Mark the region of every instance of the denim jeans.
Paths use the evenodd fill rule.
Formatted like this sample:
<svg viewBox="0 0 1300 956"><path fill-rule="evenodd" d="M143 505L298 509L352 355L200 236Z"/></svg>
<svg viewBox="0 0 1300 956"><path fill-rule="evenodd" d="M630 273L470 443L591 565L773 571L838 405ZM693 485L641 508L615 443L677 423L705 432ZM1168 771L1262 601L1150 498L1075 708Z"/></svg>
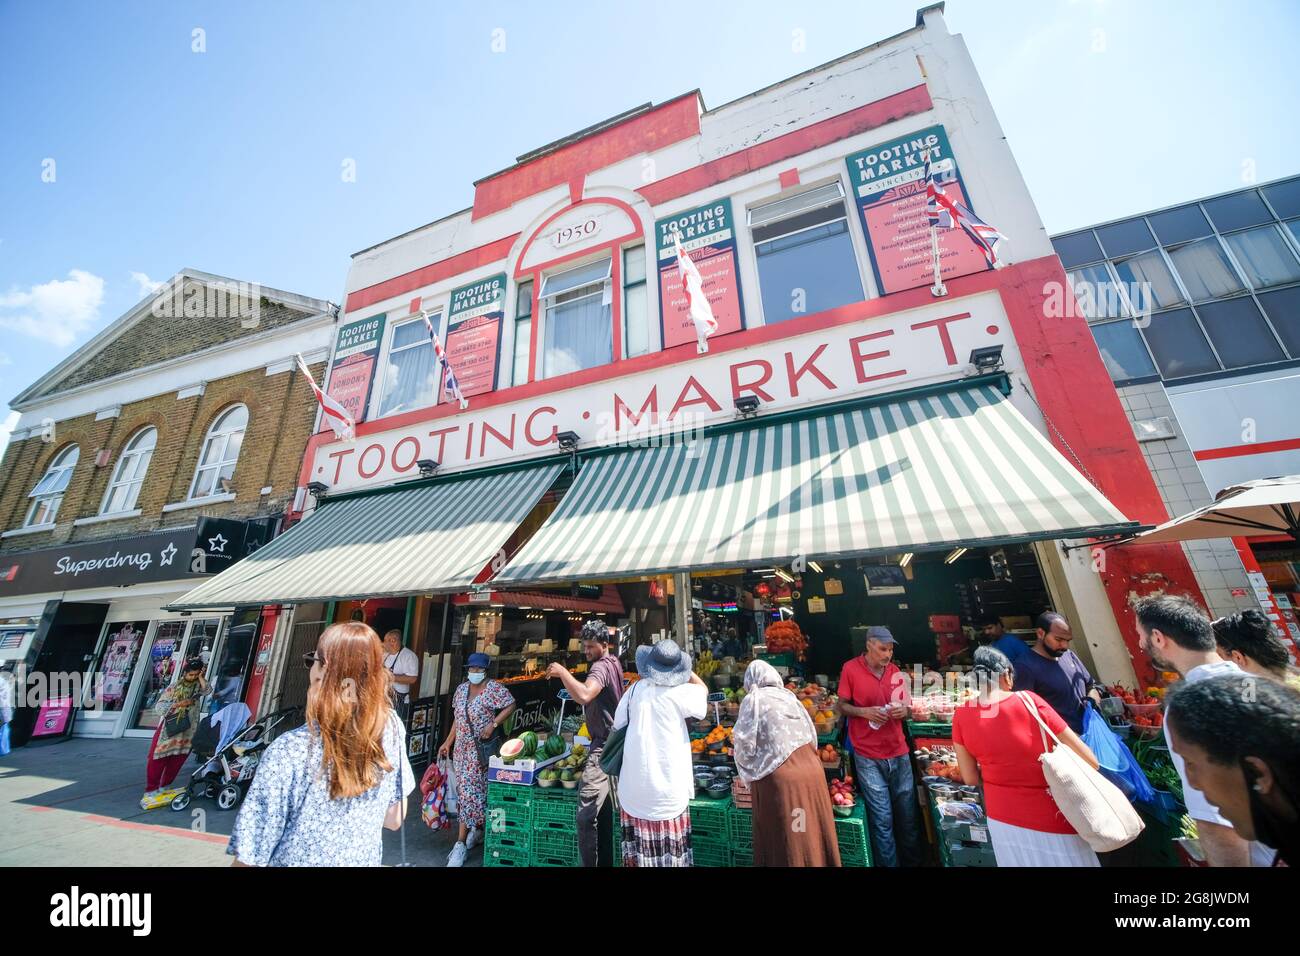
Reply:
<svg viewBox="0 0 1300 956"><path fill-rule="evenodd" d="M870 828L874 867L920 866L917 798L909 756L905 754L894 758L874 759L855 754L854 759L859 787L864 799Z"/></svg>

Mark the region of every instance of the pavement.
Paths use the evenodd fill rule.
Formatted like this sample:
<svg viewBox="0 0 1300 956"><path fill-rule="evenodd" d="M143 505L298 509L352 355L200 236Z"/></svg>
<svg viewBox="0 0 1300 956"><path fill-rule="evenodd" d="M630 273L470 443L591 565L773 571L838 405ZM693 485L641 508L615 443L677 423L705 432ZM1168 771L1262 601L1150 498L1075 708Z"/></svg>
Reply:
<svg viewBox="0 0 1300 956"><path fill-rule="evenodd" d="M0 758L0 866L229 866L232 858L224 852L238 810L222 811L210 800L197 797L185 811L177 812L167 807L146 811L140 809L150 739L122 738L113 740L72 738L64 741L23 746ZM421 822L417 794L412 796L404 828L408 865L444 866L456 832L431 831ZM401 857L399 832L384 831L384 865L400 865ZM482 866L482 846L472 849L465 866ZM198 764L192 757L176 780L183 784Z"/></svg>

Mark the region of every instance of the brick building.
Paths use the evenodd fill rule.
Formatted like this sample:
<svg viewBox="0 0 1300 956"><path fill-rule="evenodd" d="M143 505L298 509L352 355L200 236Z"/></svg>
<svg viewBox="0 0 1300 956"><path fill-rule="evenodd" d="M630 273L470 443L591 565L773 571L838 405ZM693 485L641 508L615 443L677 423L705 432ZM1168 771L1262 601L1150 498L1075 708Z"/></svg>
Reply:
<svg viewBox="0 0 1300 956"><path fill-rule="evenodd" d="M78 713L74 730L87 735L149 734L158 720L149 707L185 657L201 654L224 699L256 698L261 675L254 654L274 619L256 608L192 618L161 610L167 600L261 545L278 531L281 517L291 504L303 452L318 409L293 360L300 352L318 377L331 340L336 307L320 300L185 269L16 397L11 404L21 415L0 468L0 626L11 635L6 659L23 661L32 672L98 674L107 699ZM15 725L25 731L37 715L31 711ZM48 723L62 725L59 712Z"/></svg>

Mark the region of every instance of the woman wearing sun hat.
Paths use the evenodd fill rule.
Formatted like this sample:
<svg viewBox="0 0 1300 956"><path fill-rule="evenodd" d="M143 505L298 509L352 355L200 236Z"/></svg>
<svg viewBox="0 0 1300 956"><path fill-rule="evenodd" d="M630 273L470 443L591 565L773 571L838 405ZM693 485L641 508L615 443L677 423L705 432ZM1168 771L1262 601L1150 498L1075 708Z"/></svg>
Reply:
<svg viewBox="0 0 1300 956"><path fill-rule="evenodd" d="M674 642L665 638L655 645L637 647L636 664L640 679L621 697L611 729L626 728L618 787L624 867L692 866L689 803L694 793L689 736L686 721L704 719L707 709L707 687L692 671L690 657Z"/></svg>

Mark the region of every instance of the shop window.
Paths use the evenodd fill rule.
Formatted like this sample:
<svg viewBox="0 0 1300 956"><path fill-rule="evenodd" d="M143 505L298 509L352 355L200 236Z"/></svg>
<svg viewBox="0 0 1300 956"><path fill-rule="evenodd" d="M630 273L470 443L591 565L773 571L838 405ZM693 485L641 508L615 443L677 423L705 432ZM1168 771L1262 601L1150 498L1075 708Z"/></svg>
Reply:
<svg viewBox="0 0 1300 956"><path fill-rule="evenodd" d="M31 527L54 523L63 498L79 456L79 446L74 444L61 451L51 462L44 474L28 495L32 499L24 526Z"/></svg>
<svg viewBox="0 0 1300 956"><path fill-rule="evenodd" d="M1217 229L1222 232L1245 228L1270 222L1273 217L1258 194L1253 189L1243 192L1204 201L1203 205Z"/></svg>
<svg viewBox="0 0 1300 956"><path fill-rule="evenodd" d="M852 246L842 188L838 182L750 209L749 223L756 254L764 322L770 324L863 300L864 296L857 260Z"/></svg>
<svg viewBox="0 0 1300 956"><path fill-rule="evenodd" d="M1113 381L1123 382L1155 376L1157 372L1141 336L1131 320L1093 324L1091 328L1106 367Z"/></svg>
<svg viewBox="0 0 1300 956"><path fill-rule="evenodd" d="M1185 300L1161 254L1157 251L1153 251L1115 263L1116 273L1136 313L1155 311L1183 304Z"/></svg>
<svg viewBox="0 0 1300 956"><path fill-rule="evenodd" d="M1285 224L1290 233L1293 240L1300 247L1300 218L1289 222Z"/></svg>
<svg viewBox="0 0 1300 956"><path fill-rule="evenodd" d="M1224 297L1243 291L1243 285L1217 238L1212 237L1169 250L1169 257L1191 300L1197 302Z"/></svg>
<svg viewBox="0 0 1300 956"><path fill-rule="evenodd" d="M1107 256L1111 258L1130 255L1151 249L1157 244L1145 221L1138 218L1095 228L1096 234Z"/></svg>
<svg viewBox="0 0 1300 956"><path fill-rule="evenodd" d="M543 316L543 378L549 378L613 362L612 321L612 294L609 284L612 258L605 258L576 268L546 276L541 289L540 298Z"/></svg>
<svg viewBox="0 0 1300 956"><path fill-rule="evenodd" d="M1067 270L1082 264L1096 262L1105 258L1097 241L1091 230L1081 232L1052 239L1053 246Z"/></svg>
<svg viewBox="0 0 1300 956"><path fill-rule="evenodd" d="M646 252L644 244L623 251L623 338L626 357L642 355L650 351L650 329L647 311L648 293L646 274Z"/></svg>
<svg viewBox="0 0 1300 956"><path fill-rule="evenodd" d="M1300 286L1261 294L1258 299L1262 307L1280 338L1293 358L1300 358Z"/></svg>
<svg viewBox="0 0 1300 956"><path fill-rule="evenodd" d="M514 342L512 384L519 385L528 382L528 372L533 312L533 281L529 280L518 284L516 291L516 308L514 328Z"/></svg>
<svg viewBox="0 0 1300 956"><path fill-rule="evenodd" d="M384 368L383 384L377 417L383 417L429 406L436 402L437 378L438 370L426 324L421 317L394 325ZM439 327L441 315L433 315L430 319L435 328Z"/></svg>
<svg viewBox="0 0 1300 956"><path fill-rule="evenodd" d="M248 421L247 408L243 405L236 405L222 413L212 424L204 441L189 495L189 499L198 499L228 492L234 490L231 485Z"/></svg>
<svg viewBox="0 0 1300 956"><path fill-rule="evenodd" d="M132 437L123 450L104 498L101 514L114 514L134 510L157 440L156 428L149 427L139 431Z"/></svg>
<svg viewBox="0 0 1300 956"><path fill-rule="evenodd" d="M1220 366L1192 311L1185 308L1152 316L1142 332L1164 380L1220 371Z"/></svg>
<svg viewBox="0 0 1300 956"><path fill-rule="evenodd" d="M1266 288L1300 280L1300 263L1281 235L1273 225L1223 237L1252 286L1257 289Z"/></svg>
<svg viewBox="0 0 1300 956"><path fill-rule="evenodd" d="M1148 215L1147 218L1161 244L1170 245L1210 236L1213 231L1209 223L1199 206L1193 204Z"/></svg>
<svg viewBox="0 0 1300 956"><path fill-rule="evenodd" d="M1124 317L1127 313L1122 297L1105 264L1101 263L1072 271L1068 275L1075 297L1076 305L1085 317L1091 320Z"/></svg>
<svg viewBox="0 0 1300 956"><path fill-rule="evenodd" d="M1246 296L1223 301L1204 304L1197 309L1202 324L1209 336L1225 368L1239 368L1279 361L1286 357L1271 330L1251 298Z"/></svg>

